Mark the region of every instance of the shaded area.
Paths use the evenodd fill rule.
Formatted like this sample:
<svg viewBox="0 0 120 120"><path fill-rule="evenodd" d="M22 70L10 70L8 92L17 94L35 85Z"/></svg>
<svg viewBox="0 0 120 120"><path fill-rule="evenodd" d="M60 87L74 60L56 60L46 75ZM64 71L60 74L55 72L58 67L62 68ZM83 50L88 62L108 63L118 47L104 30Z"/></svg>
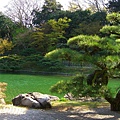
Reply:
<svg viewBox="0 0 120 120"><path fill-rule="evenodd" d="M44 110L38 109L40 110L34 109L30 109L19 107L9 106L11 107L4 107L1 109L0 110L0 120L120 120L120 113L113 112L108 108L102 108L86 109L78 107L76 109L72 109L65 111L59 111L53 108L53 109Z"/></svg>

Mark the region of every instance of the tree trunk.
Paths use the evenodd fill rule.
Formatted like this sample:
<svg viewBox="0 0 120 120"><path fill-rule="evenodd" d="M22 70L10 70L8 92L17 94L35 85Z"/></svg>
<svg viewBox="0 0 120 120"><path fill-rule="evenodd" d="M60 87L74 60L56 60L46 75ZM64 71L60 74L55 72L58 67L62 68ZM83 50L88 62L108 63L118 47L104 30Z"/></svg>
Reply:
<svg viewBox="0 0 120 120"><path fill-rule="evenodd" d="M114 101L116 102L111 103L111 111L120 111L120 100L118 101Z"/></svg>
<svg viewBox="0 0 120 120"><path fill-rule="evenodd" d="M120 90L119 90L116 96L116 98L111 98L105 97L106 100L110 103L111 107L111 111L120 111Z"/></svg>

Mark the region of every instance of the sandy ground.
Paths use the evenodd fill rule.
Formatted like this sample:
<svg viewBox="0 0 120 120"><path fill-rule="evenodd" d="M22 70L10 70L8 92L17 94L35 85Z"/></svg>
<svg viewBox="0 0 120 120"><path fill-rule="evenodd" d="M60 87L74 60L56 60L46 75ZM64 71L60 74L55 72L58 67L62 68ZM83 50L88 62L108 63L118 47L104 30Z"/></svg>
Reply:
<svg viewBox="0 0 120 120"><path fill-rule="evenodd" d="M0 109L0 120L120 120L120 112L116 112L110 111L109 107L105 107L95 108L89 109L82 106L83 107L78 107L60 109L56 108L52 107L54 108L48 110L34 109L29 109L22 107L17 107L10 105L6 105L1 108Z"/></svg>

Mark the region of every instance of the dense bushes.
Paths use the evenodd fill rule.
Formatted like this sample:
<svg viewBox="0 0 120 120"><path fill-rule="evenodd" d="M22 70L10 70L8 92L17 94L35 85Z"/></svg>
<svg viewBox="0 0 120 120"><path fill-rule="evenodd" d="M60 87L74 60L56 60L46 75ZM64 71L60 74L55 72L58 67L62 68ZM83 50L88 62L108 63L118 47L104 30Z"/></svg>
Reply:
<svg viewBox="0 0 120 120"><path fill-rule="evenodd" d="M39 60L38 64L36 64L40 67L39 68L45 71L52 71L50 72L55 71L60 71L61 70L63 66L62 63L61 63L57 60L52 60L44 58L44 59Z"/></svg>
<svg viewBox="0 0 120 120"><path fill-rule="evenodd" d="M0 70L5 71L13 71L18 70L22 67L20 67L21 62L21 58L15 55L13 56L5 56L0 58Z"/></svg>
<svg viewBox="0 0 120 120"><path fill-rule="evenodd" d="M107 87L105 86L100 87L96 86L92 86L88 85L87 84L85 77L82 75L76 75L76 76L71 79L72 80L64 81L60 81L53 86L52 86L50 90L51 92L62 93L66 94L68 93L72 93L73 96L77 98L82 97L102 97L100 96L104 97L106 94L107 96L111 94Z"/></svg>
<svg viewBox="0 0 120 120"><path fill-rule="evenodd" d="M38 71L48 71L46 72L51 71L49 72L53 71L57 71L62 69L62 65L59 61L55 60L51 60L43 57L43 56L38 55L24 56L10 55L12 56L5 56L0 58L0 67L1 65L0 70L3 71L10 72L14 72L19 70L23 71L21 70Z"/></svg>

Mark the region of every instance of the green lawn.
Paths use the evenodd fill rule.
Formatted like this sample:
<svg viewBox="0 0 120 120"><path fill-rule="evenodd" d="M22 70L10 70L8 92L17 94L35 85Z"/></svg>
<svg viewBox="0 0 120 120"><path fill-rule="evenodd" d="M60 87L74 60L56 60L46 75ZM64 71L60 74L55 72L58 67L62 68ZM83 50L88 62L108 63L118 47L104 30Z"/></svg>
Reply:
<svg viewBox="0 0 120 120"><path fill-rule="evenodd" d="M0 82L5 82L9 85L7 85L6 96L7 96L6 98L6 102L9 103L11 102L12 98L13 98L17 95L21 93L35 92L39 92L49 94L56 95L61 98L63 97L63 95L50 93L49 88L50 90L50 87L56 83L61 80L65 80L70 79L70 77L60 76L50 76L34 75L26 75L18 74L20 75L16 74L0 74ZM108 85L111 89L112 87L112 92L114 93L116 92L116 88L120 87L120 80L118 79L116 80L110 80Z"/></svg>
<svg viewBox="0 0 120 120"><path fill-rule="evenodd" d="M120 79L110 79L108 85L108 86L112 91L113 94L117 94L116 93L118 89L119 87L120 89Z"/></svg>
<svg viewBox="0 0 120 120"><path fill-rule="evenodd" d="M62 80L68 79L68 77L56 76L45 76L39 75L41 76L35 75L25 75L9 74L1 74L0 77L0 82L5 82L9 85L7 85L6 96L7 96L6 98L6 102L9 103L10 103L12 98L13 98L17 95L21 93L35 92L39 92L49 94L56 95L60 97L63 97L63 95L56 94L50 93L49 88L50 90L50 87L59 81Z"/></svg>

